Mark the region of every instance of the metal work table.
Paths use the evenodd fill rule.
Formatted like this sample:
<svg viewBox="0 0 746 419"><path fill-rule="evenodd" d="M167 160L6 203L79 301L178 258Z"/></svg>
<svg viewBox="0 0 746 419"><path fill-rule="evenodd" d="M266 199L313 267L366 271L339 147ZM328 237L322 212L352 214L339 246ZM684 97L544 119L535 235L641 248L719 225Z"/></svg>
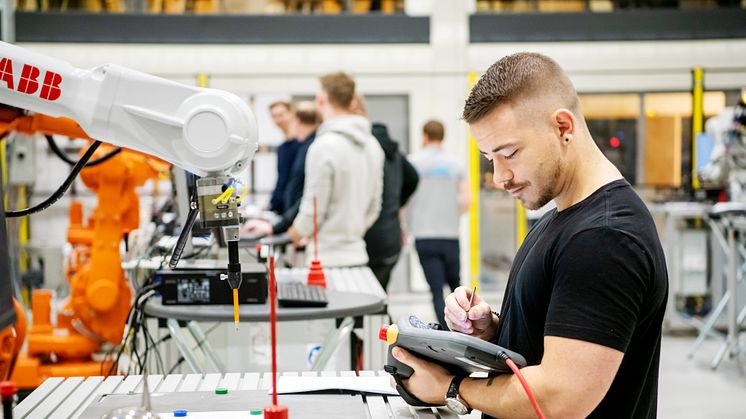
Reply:
<svg viewBox="0 0 746 419"><path fill-rule="evenodd" d="M681 220L702 219L704 224L708 213L711 211L712 205L698 202L670 202L668 203L650 206L650 212L664 215L665 219L663 235L661 243L665 253L669 279L669 285L668 298L663 326L665 330L673 330L692 327L697 328L701 326L696 319L683 315L677 311L676 298L684 288L684 268L683 257L684 248L683 231L677 226ZM706 282L703 277L702 282Z"/></svg>
<svg viewBox="0 0 746 419"><path fill-rule="evenodd" d="M385 302L381 298L370 294L343 292L328 290L327 295L329 303L326 307L310 308L277 308L277 321L309 320L351 317L379 313L385 309ZM191 321L212 321L233 322L233 306L227 305L162 305L159 297L154 297L146 303L145 312L150 316L161 318ZM263 304L243 304L239 306L241 322L257 322L269 320L269 303Z"/></svg>
<svg viewBox="0 0 746 419"><path fill-rule="evenodd" d="M699 333L688 354L689 358L693 357L707 337L713 337L723 341L719 349L710 364L712 369L716 369L728 352L731 357L738 354L740 350L738 339L740 328L746 317L746 307L740 308L743 304L737 300L740 293L739 286L743 284L743 272L746 268L744 262L746 255L742 237L746 230L745 218L746 208L745 204L734 202L716 204L707 208L702 218L707 224L717 246L721 247L726 257L724 266L725 286L721 294L713 295L713 309L701 320L695 317L691 317L687 320L698 329ZM716 324L721 316L727 312L726 320L727 332L723 333L716 329ZM700 216L700 214L688 213L683 216ZM719 277L714 281L720 281Z"/></svg>
<svg viewBox="0 0 746 419"><path fill-rule="evenodd" d="M726 238L726 245L728 249L728 264L726 276L727 280L727 291L722 300L727 306L727 332L723 338L723 342L720 347L711 364L712 369L716 369L726 354L732 358L738 356L742 350L742 345L739 338L742 326L746 318L746 307L739 310L738 293L739 285L743 284L746 271L746 249L744 237L746 233L746 217L742 211L729 217L724 221ZM716 319L720 313L716 312L711 317Z"/></svg>
<svg viewBox="0 0 746 419"><path fill-rule="evenodd" d="M278 321L333 319L343 319L337 328L328 335L312 367L316 371L325 370L335 350L342 346L354 328L356 317L362 317L365 335L363 352L365 368L381 369L385 360L385 350L377 339L378 327L388 321L386 310L387 295L368 267L356 268L325 268L328 301L328 307L318 308L278 308ZM162 305L158 297L148 300L145 306L145 311L149 316L166 319L169 331L178 349L193 372L200 373L205 372L182 335L178 321L188 321L187 330L198 343L206 340L196 321L233 321L233 307L228 305ZM245 322L269 321L269 305L265 304L244 304L240 306L240 321ZM305 281L307 269L295 268L293 269L276 269L276 275L278 283L289 281ZM222 372L227 371L209 343L202 344L206 358L214 371Z"/></svg>
<svg viewBox="0 0 746 419"><path fill-rule="evenodd" d="M14 409L14 418L89 419L80 415L100 396L106 394L141 394L143 389L142 376L111 376L107 378L96 376L92 377L49 378ZM148 377L148 386L151 393L204 392L211 393L218 387L226 388L230 391L243 390L268 390L271 386L271 373L230 373L228 374L192 374L152 375ZM363 419L410 419L431 418L456 419L460 417L444 408L411 408L399 396L366 395L360 398L366 415ZM356 376L355 371L334 372L301 372L302 376ZM388 375L382 371L360 371L359 376ZM481 413L474 411L469 415L459 416L463 418L479 418ZM267 394L266 404L271 404L271 397ZM299 375L299 373L282 373L282 375ZM315 400L324 396L315 395L311 397ZM282 405L283 394L277 399ZM158 404L152 407L158 412ZM290 418L294 416L291 409Z"/></svg>

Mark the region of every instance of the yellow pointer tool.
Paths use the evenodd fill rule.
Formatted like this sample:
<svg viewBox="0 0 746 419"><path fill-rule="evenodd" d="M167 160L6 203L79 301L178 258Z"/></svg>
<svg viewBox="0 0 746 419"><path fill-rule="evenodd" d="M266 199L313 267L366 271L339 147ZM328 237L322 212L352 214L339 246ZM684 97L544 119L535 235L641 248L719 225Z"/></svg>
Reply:
<svg viewBox="0 0 746 419"><path fill-rule="evenodd" d="M233 291L233 295L234 315L234 321L236 330L238 330L239 326L239 315L238 290L239 289L235 288L231 291Z"/></svg>

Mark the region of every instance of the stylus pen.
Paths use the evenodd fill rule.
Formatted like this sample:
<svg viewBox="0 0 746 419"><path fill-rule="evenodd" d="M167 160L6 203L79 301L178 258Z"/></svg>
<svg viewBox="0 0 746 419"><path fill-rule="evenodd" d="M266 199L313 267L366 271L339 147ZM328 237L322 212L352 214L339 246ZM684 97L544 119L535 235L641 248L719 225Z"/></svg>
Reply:
<svg viewBox="0 0 746 419"><path fill-rule="evenodd" d="M475 286L471 294L469 302L469 308L473 307L472 306L473 301L476 294L476 291L477 287Z"/></svg>

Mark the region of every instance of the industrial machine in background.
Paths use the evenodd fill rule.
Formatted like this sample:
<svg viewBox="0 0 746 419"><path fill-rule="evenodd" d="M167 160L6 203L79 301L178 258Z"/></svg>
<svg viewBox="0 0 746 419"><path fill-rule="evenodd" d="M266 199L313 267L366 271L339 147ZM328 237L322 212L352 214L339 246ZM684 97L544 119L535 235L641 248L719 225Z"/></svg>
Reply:
<svg viewBox="0 0 746 419"><path fill-rule="evenodd" d="M53 292L47 289L34 290L31 296L32 322L29 332L26 352L18 357L11 379L21 388L35 388L48 377L99 374L102 369L109 371L112 360L92 360L92 354L101 351L103 345L115 345L120 341L130 306L131 294L121 266L120 245L122 238L140 225L139 200L136 189L147 181L168 172L170 165L156 158L137 152L104 145L95 152L80 174L83 183L97 194L98 203L90 218L84 222L82 203L73 200L70 207L70 224L68 228L68 241L74 248L67 265L66 276L70 286L70 296L57 313L56 322L51 320ZM0 131L44 135L56 154L70 163L76 164L59 150L52 135L61 134L75 138L90 139L75 122L66 118L54 118L39 114L19 116L13 120L0 123ZM116 291L111 293L112 282Z"/></svg>
<svg viewBox="0 0 746 419"><path fill-rule="evenodd" d="M746 203L746 87L741 92L739 101L733 106L725 108L722 112L708 120L705 125L705 134L702 138L698 138L698 147L701 142L706 155L698 169L698 177L703 184L724 189L726 200ZM708 148L703 146L709 144Z"/></svg>
<svg viewBox="0 0 746 419"><path fill-rule="evenodd" d="M5 43L0 43L0 103L50 116L71 118L87 136L138 152L130 154L120 153L108 168L97 168L84 177L84 181L97 191L99 207L86 227L77 206L73 206L71 219L77 226L70 230L70 240L91 245L90 259L75 269L70 301L67 306L78 317L62 318L63 327L78 332L61 338L56 336L49 323L49 296L41 295L34 305L34 324L29 335L29 352L40 350L77 359L91 353L104 341L119 341L132 299L131 292L121 273L119 246L123 232L136 226L139 219L134 187L158 173L163 165L150 166L154 160L145 155L153 155L202 176L196 183L196 194L191 199L191 211L169 266L175 267L191 227L199 215L204 228L220 228L228 243L229 257L226 280L234 291L241 285L241 268L238 258L239 203L242 193L232 175L245 167L256 151L257 139L256 123L248 106L235 95L222 91L188 86L113 65L106 65L87 70ZM45 201L31 208L18 211L4 211L7 217L27 216L47 208L60 198L87 162L99 151L109 155L113 150L97 151L101 142L93 141L59 189ZM0 357L18 350L16 346L0 348ZM99 373L76 370L68 375L91 375ZM18 374L31 375L30 369L17 368ZM11 279L5 275L0 281L7 284ZM40 382L44 377L32 377Z"/></svg>

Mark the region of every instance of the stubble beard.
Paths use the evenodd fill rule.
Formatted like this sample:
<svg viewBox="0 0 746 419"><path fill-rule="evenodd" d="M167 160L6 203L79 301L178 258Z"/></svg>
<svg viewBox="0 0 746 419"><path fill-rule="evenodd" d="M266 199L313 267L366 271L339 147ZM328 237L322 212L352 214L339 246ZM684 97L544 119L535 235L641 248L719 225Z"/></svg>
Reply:
<svg viewBox="0 0 746 419"><path fill-rule="evenodd" d="M550 169L551 173L548 176L540 175L539 180L533 184L538 188L538 197L534 200L530 201L526 199L521 200L525 208L531 210L536 210L542 207L551 201L557 195L556 190L558 180L562 171L560 158L558 157L551 162L552 166Z"/></svg>

